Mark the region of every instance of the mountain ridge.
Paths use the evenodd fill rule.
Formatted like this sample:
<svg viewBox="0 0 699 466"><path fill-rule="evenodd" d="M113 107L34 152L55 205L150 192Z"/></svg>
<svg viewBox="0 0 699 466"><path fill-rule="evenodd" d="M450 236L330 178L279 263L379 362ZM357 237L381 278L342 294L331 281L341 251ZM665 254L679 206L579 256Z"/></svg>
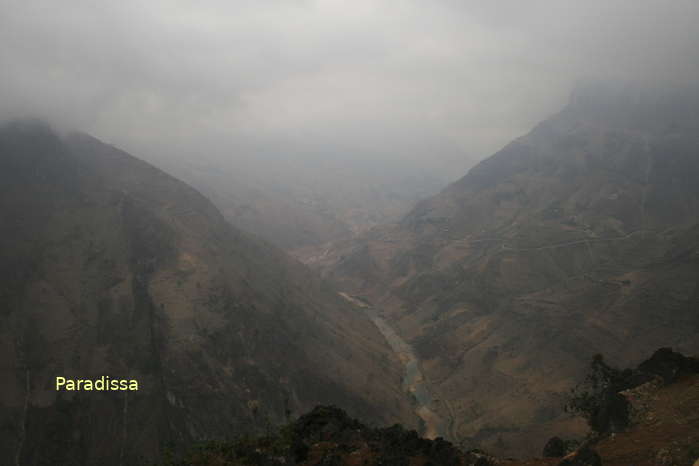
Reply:
<svg viewBox="0 0 699 466"><path fill-rule="evenodd" d="M529 448L557 429L580 433L582 429L550 411L580 372L590 352L603 352L620 365L635 364L641 356L641 341L652 346L674 346L691 353L697 351L696 331L699 327L695 310L699 305L699 190L695 181L699 176L699 98L672 93L609 97L588 92L573 99L569 106L470 170L467 175L417 206L398 223L375 228L358 238L300 252L298 257L338 283L341 289L370 301L418 351L423 371L442 401L446 399L459 420L455 428L455 440L473 441L504 454Z"/></svg>
<svg viewBox="0 0 699 466"><path fill-rule="evenodd" d="M46 124L14 123L0 129L0 212L4 216L0 231L2 318L0 322L0 366L4 382L0 396L0 416L4 421L0 452L2 462L28 464L131 464L141 457L157 459L170 442L183 447L196 439L220 437L234 431L260 431L320 402L340 403L359 417L376 422L400 419L414 425L411 404L400 387L401 365L371 322L360 311L344 301L329 284L279 250L232 227L203 195L154 167L86 135L57 136ZM103 375L140 380L137 393L56 392L54 377L92 378Z"/></svg>

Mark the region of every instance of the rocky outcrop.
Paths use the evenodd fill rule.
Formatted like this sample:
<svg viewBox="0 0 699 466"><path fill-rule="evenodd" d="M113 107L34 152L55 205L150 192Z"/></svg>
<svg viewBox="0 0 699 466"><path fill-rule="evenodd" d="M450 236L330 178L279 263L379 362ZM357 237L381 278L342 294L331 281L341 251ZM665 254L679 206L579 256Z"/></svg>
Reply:
<svg viewBox="0 0 699 466"><path fill-rule="evenodd" d="M654 353L650 358L639 365L637 370L642 374L646 374L660 377L666 385L674 382L684 376L699 373L699 359L691 357L685 356L681 353L675 352L670 348L661 348Z"/></svg>
<svg viewBox="0 0 699 466"><path fill-rule="evenodd" d="M407 430L398 425L386 428L371 428L348 416L343 410L333 406L319 406L271 436L219 443L187 454L177 464L181 466L246 465L297 465L312 466L345 465L407 466L413 464L443 466L490 466L498 463L496 459L480 451L463 452L441 438L431 440L420 438L414 430Z"/></svg>

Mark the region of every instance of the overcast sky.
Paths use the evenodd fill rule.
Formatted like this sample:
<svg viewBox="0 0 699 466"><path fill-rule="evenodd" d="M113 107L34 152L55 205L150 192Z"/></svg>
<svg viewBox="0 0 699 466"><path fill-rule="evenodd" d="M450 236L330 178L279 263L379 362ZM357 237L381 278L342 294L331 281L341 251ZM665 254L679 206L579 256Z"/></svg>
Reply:
<svg viewBox="0 0 699 466"><path fill-rule="evenodd" d="M576 82L592 78L648 80L670 86L699 77L699 0L474 1L460 0L189 0L56 1L0 0L0 117L36 116L87 132L132 151L159 151L185 154L200 151L230 153L243 150L299 153L309 150L328 156L404 157L412 160L486 156L563 106Z"/></svg>

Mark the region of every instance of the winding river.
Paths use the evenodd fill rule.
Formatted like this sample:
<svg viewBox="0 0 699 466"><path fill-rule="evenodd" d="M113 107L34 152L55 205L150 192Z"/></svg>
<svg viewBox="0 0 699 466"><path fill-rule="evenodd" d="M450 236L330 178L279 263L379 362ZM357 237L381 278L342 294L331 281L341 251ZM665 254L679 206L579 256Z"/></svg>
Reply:
<svg viewBox="0 0 699 466"><path fill-rule="evenodd" d="M424 423L424 430L423 434L426 438L433 439L437 437L447 437L449 425L449 421L436 413L432 408L434 400L429 390L428 384L420 369L419 362L412 347L403 339L397 333L380 314L377 310L366 303L341 291L340 295L347 300L362 308L384 337L394 352L403 364L405 369L403 380L403 389L412 395L416 405L415 412Z"/></svg>

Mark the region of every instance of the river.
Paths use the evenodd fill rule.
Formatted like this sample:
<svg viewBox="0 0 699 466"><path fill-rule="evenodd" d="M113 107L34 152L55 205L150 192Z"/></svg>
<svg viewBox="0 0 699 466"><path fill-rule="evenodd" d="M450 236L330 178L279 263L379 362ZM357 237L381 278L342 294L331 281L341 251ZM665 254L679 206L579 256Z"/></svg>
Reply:
<svg viewBox="0 0 699 466"><path fill-rule="evenodd" d="M404 366L403 387L405 391L411 394L415 402L415 412L424 424L424 437L431 439L438 437L447 437L449 425L449 421L443 418L432 409L434 398L430 392L428 384L420 369L419 362L411 345L406 342L374 308L361 300L342 292L339 294L347 300L361 307L382 334Z"/></svg>

